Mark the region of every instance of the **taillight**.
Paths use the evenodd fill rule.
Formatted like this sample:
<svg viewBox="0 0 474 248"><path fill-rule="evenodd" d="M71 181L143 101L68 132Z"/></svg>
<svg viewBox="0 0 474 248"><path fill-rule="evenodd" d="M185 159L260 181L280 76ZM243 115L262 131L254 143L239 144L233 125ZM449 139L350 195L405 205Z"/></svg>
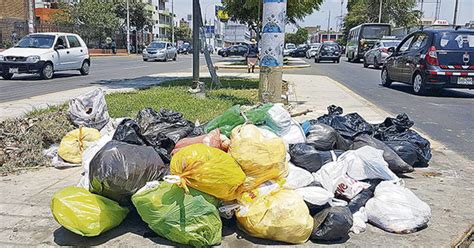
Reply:
<svg viewBox="0 0 474 248"><path fill-rule="evenodd" d="M431 65L439 65L438 57L437 56L437 52L435 46L431 46L428 50L428 51L426 55L426 62Z"/></svg>

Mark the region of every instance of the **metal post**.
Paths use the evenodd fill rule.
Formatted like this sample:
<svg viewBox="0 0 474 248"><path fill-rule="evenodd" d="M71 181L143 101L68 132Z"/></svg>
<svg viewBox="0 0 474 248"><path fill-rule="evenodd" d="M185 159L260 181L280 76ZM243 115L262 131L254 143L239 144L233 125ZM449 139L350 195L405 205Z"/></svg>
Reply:
<svg viewBox="0 0 474 248"><path fill-rule="evenodd" d="M35 1L33 0L28 0L28 32L30 33L34 33L34 17L35 19L34 9Z"/></svg>
<svg viewBox="0 0 474 248"><path fill-rule="evenodd" d="M199 64L200 46L199 31L200 25L198 15L199 17L199 0L193 0L193 31L192 29L193 37L193 83L194 85L198 85L199 81Z"/></svg>
<svg viewBox="0 0 474 248"><path fill-rule="evenodd" d="M330 27L331 13L330 9L328 15L328 22L327 31L329 35ZM329 38L328 39L329 41Z"/></svg>
<svg viewBox="0 0 474 248"><path fill-rule="evenodd" d="M455 28L457 19L458 5L458 0L456 0L455 3L454 14L453 21L453 25Z"/></svg>
<svg viewBox="0 0 474 248"><path fill-rule="evenodd" d="M171 29L172 35L171 33L172 38L172 42L173 46L175 43L174 26L174 0L171 0L171 8L172 6L171 10L172 14L171 19Z"/></svg>
<svg viewBox="0 0 474 248"><path fill-rule="evenodd" d="M126 4L127 12L127 21L126 19L127 23L127 53L130 54L130 18L129 14L130 16L129 9L129 0L127 0Z"/></svg>
<svg viewBox="0 0 474 248"><path fill-rule="evenodd" d="M267 1L263 0L263 11L261 48L260 59L260 73L259 96L259 100L262 102L282 102L282 81L283 57L284 41L286 18L287 0L277 1Z"/></svg>
<svg viewBox="0 0 474 248"><path fill-rule="evenodd" d="M378 23L381 23L382 11L382 6L383 0L380 0L379 11Z"/></svg>

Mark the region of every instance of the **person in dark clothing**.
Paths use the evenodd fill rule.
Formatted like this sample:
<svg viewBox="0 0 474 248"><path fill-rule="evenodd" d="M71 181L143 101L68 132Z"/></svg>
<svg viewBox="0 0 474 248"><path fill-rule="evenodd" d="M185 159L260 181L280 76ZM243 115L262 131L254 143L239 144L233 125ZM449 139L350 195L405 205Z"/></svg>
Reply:
<svg viewBox="0 0 474 248"><path fill-rule="evenodd" d="M116 43L114 39L113 39L111 43L111 45L112 53L115 54L117 53L116 47Z"/></svg>
<svg viewBox="0 0 474 248"><path fill-rule="evenodd" d="M253 74L257 62L258 60L258 53L259 53L257 44L255 40L256 39L252 39L251 43L249 46L248 51L246 54L246 59L248 67L248 73L252 72Z"/></svg>

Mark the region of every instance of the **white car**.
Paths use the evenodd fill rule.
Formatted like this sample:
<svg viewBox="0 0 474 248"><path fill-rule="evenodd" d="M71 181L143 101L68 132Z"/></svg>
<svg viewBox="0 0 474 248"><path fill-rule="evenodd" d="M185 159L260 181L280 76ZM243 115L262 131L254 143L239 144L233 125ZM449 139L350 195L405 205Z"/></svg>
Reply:
<svg viewBox="0 0 474 248"><path fill-rule="evenodd" d="M295 44L291 43L287 43L286 45L285 43L285 47L283 53L284 56L289 56L290 52L296 49L296 48Z"/></svg>
<svg viewBox="0 0 474 248"><path fill-rule="evenodd" d="M315 43L310 45L310 50L309 48L306 52L306 58L308 58L309 59L314 57L318 50L320 45L320 43Z"/></svg>
<svg viewBox="0 0 474 248"><path fill-rule="evenodd" d="M165 62L171 59L176 62L177 56L177 49L170 42L158 41L152 41L143 51L143 61L153 60L156 61L156 60L165 61Z"/></svg>
<svg viewBox="0 0 474 248"><path fill-rule="evenodd" d="M14 74L29 73L38 73L44 79L51 79L56 71L75 70L79 70L82 75L88 75L90 68L90 58L87 46L83 40L78 35L70 33L34 33L26 36L19 41L15 46L0 53L0 75L5 79L11 79Z"/></svg>

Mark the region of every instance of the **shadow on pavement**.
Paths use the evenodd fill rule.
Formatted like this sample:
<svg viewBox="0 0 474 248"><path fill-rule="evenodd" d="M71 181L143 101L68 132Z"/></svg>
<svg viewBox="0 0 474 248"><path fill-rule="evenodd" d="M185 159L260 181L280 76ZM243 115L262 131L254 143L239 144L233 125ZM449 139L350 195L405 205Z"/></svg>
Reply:
<svg viewBox="0 0 474 248"><path fill-rule="evenodd" d="M39 75L35 74L22 74L20 75L16 75L11 79L8 81L43 81L47 82L51 80L46 80L42 79ZM52 79L52 80L57 79L63 78L78 77L82 77L82 76L79 72L77 73L55 73Z"/></svg>
<svg viewBox="0 0 474 248"><path fill-rule="evenodd" d="M100 85L110 89L132 88L141 89L160 85L163 81L177 79L182 79L185 77L157 77L144 76L140 77L134 78L119 79L101 80L96 82L92 82L89 84L96 85Z"/></svg>
<svg viewBox="0 0 474 248"><path fill-rule="evenodd" d="M462 89L441 89L440 91L436 92L431 92L424 96L422 97L431 97L450 98L474 98L474 90L472 93L463 91L460 90ZM410 94L415 95L415 93L414 93L411 85L398 83L394 83L388 88L386 89L390 89ZM380 87L384 87L380 84L379 85Z"/></svg>

